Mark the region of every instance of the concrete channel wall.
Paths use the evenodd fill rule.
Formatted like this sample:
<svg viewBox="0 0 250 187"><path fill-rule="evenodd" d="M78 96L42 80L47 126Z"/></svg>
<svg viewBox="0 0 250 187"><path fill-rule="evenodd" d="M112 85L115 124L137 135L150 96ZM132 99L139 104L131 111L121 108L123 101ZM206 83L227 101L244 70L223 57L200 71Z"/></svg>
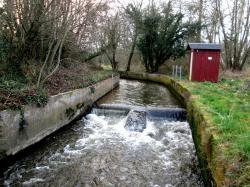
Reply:
<svg viewBox="0 0 250 187"><path fill-rule="evenodd" d="M210 120L206 114L202 113L199 107L195 104L195 100L192 96L188 89L184 87L180 84L167 76L158 74L152 74L140 73L140 74L129 72L120 72L121 78L130 79L151 81L163 84L169 88L169 89L182 104L187 110L188 115L188 119L192 132L192 134L202 174L205 187L206 186L222 186L224 175L225 167L227 166L222 166L221 162L218 161L215 154L213 154L213 132L210 128Z"/></svg>
<svg viewBox="0 0 250 187"><path fill-rule="evenodd" d="M46 106L42 108L38 108L33 106L24 106L23 114L19 111L6 110L0 112L0 160L8 156L13 155L29 146L38 142L47 136L73 121L73 120L82 115L90 108L93 103L106 94L119 84L119 76L114 76L116 77L106 79L86 88L80 89L75 90L60 94L50 97Z"/></svg>

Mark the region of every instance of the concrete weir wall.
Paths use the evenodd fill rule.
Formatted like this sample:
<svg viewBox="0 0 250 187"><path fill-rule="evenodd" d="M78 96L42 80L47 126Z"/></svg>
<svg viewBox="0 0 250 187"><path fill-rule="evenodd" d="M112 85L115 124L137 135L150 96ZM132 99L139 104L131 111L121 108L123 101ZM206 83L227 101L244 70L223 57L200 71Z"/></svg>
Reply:
<svg viewBox="0 0 250 187"><path fill-rule="evenodd" d="M75 90L60 94L50 97L46 106L42 108L38 108L33 106L24 106L23 114L19 111L6 110L0 112L0 160L10 155L13 155L29 146L38 142L42 139L64 126L68 124L75 119L81 115L97 100L106 94L119 84L119 76L114 76L113 79L111 78L106 79L86 88L80 89Z"/></svg>
<svg viewBox="0 0 250 187"><path fill-rule="evenodd" d="M205 114L201 112L200 108L195 104L195 98L193 98L190 92L176 81L172 79L167 76L158 74L152 74L140 73L140 74L128 72L120 72L121 79L122 78L140 80L146 80L156 82L163 84L169 88L169 89L187 109L188 116L188 120L192 131L192 134L202 174L205 187L206 186L221 186L223 181L224 171L224 166L220 165L222 164L216 159L216 155L212 153L214 148L213 145L213 132L210 128L210 121Z"/></svg>

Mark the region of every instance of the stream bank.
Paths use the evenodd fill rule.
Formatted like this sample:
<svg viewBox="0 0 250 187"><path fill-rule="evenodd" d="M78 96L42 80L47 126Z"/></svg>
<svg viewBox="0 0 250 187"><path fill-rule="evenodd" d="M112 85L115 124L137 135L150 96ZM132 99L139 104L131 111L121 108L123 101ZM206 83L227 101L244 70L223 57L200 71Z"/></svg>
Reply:
<svg viewBox="0 0 250 187"><path fill-rule="evenodd" d="M63 93L53 96L49 97L48 102L45 107L39 108L31 105L23 106L21 110L5 110L0 112L0 160L1 160L9 156L14 155L24 149L38 142L44 138L49 135L68 124L77 118L83 116L86 111L90 108L93 103L113 89L119 85L119 76L116 76L103 80L99 82L88 87L67 92Z"/></svg>

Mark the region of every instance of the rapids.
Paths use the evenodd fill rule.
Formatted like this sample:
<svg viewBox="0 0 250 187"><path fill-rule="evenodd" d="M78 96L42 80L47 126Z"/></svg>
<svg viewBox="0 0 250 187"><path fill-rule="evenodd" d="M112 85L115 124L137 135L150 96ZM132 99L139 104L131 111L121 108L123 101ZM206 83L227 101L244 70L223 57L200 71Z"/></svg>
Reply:
<svg viewBox="0 0 250 187"><path fill-rule="evenodd" d="M146 127L141 132L127 130L125 126L128 115L128 111L101 109L93 108L91 112L75 124L62 130L51 137L47 138L44 142L31 153L28 153L17 161L5 171L3 180L4 186L90 186L150 186L154 187L163 186L167 187L174 186L203 186L199 169L197 165L197 159L189 125L186 121L174 121L166 119L146 119ZM160 85L154 84L147 86L147 83L135 81L122 81L120 88L109 95L102 99L100 103L118 103L142 106L148 105L153 106L158 106L158 104L165 107L170 105L174 107L178 106L177 101L166 102L163 98L169 98L168 90ZM161 90L162 103L159 98L155 99L150 103L150 96L147 100L146 104L141 100L142 95L137 95L133 97L131 103L129 95L125 96L126 89L132 86L136 87L138 92L139 87L147 92L149 88L156 87L155 89Z"/></svg>

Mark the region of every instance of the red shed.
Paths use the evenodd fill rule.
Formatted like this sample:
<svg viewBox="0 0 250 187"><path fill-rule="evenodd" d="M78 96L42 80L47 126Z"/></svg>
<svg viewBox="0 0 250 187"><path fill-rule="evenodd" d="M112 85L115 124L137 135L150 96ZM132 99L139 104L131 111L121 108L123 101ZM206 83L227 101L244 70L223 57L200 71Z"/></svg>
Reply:
<svg viewBox="0 0 250 187"><path fill-rule="evenodd" d="M218 82L219 69L220 61L220 54L221 48L219 44L211 43L189 43L188 46L188 50L192 51L191 52L190 59L190 65L189 80L203 82L203 81Z"/></svg>

